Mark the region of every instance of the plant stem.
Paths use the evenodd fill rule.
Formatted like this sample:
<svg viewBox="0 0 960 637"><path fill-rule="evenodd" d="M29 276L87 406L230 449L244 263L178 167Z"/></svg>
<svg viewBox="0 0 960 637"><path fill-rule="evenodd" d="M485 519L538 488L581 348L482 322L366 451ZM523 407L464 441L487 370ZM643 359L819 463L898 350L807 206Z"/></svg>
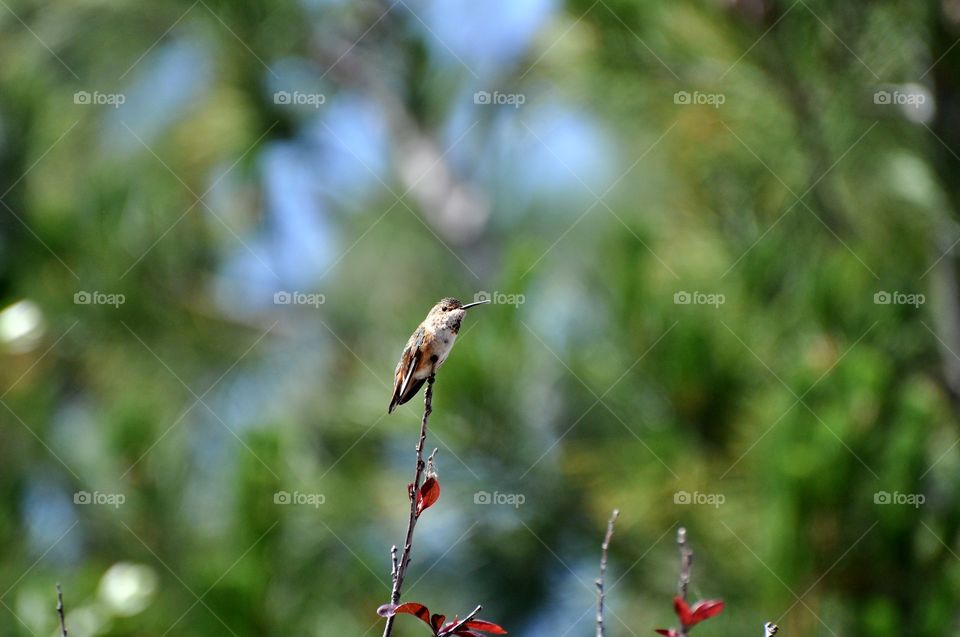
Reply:
<svg viewBox="0 0 960 637"><path fill-rule="evenodd" d="M410 562L414 531L417 520L416 508L417 504L416 494L419 489L425 466L423 452L427 431L428 420L432 410L432 394L435 377L432 373L427 380L427 386L424 397L424 410L422 418L418 443L416 447L416 464L414 478L410 495L410 509L405 539L400 558L395 564L391 596L391 603L397 606L400 602L403 582ZM382 637L391 637L396 615L391 615L387 620Z"/></svg>
<svg viewBox="0 0 960 637"><path fill-rule="evenodd" d="M689 547L687 540L686 531L684 527L679 527L677 535L677 543L679 547L680 555L680 573L678 585L678 595L685 601L687 600L690 577L690 573L693 557L693 551ZM686 637L687 633L687 626L681 624L679 632L680 637Z"/></svg>
<svg viewBox="0 0 960 637"><path fill-rule="evenodd" d="M619 514L619 509L614 509L608 522L607 529L601 548L600 574L595 583L598 590L598 603L596 617L596 637L604 637L605 633L604 618L604 603L605 595L604 584L608 555L608 551L614 528L614 524Z"/></svg>
<svg viewBox="0 0 960 637"><path fill-rule="evenodd" d="M68 637L68 632L65 623L65 615L62 594L61 588L59 583L56 584L57 596L57 612L59 616L60 627L61 633L61 637Z"/></svg>

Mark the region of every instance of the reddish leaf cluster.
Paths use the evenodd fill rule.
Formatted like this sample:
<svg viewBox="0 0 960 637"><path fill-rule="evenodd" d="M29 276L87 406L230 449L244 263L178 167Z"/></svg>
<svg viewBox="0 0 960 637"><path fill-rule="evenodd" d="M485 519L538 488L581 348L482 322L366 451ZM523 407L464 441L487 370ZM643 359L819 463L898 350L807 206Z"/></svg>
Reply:
<svg viewBox="0 0 960 637"><path fill-rule="evenodd" d="M386 604L377 609L378 614L384 617L388 617L398 614L409 614L418 618L430 627L435 637L446 637L455 635L461 637L484 637L478 633L501 634L507 634L506 630L494 623L478 619L472 619L459 626L459 621L455 615L452 622L446 622L446 616L439 614L431 614L425 605L414 602L410 602L400 605Z"/></svg>
<svg viewBox="0 0 960 637"><path fill-rule="evenodd" d="M724 609L724 602L721 600L705 600L695 603L691 608L683 598L679 596L675 596L674 601L674 609L684 629L684 633L694 626L705 620L718 614ZM654 631L666 637L679 637L680 633L673 629L657 629Z"/></svg>

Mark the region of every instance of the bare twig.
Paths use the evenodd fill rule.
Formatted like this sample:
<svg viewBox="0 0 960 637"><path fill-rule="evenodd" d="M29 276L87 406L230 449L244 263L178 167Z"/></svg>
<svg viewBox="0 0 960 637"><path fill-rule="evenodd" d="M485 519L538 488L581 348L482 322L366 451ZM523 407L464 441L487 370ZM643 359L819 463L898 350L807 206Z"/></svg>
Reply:
<svg viewBox="0 0 960 637"><path fill-rule="evenodd" d="M680 555L680 573L678 585L678 595L685 601L687 600L690 577L690 572L693 559L693 552L688 545L686 531L685 527L679 527L677 534L677 543L679 547ZM686 637L687 633L687 626L681 624L679 632L680 637Z"/></svg>
<svg viewBox="0 0 960 637"><path fill-rule="evenodd" d="M396 582L397 575L398 569L397 546L392 544L391 551L391 581Z"/></svg>
<svg viewBox="0 0 960 637"><path fill-rule="evenodd" d="M443 631L442 635L452 635L458 630L462 628L470 621L475 618L478 613L482 610L482 606L478 605L472 612L454 624L448 629Z"/></svg>
<svg viewBox="0 0 960 637"><path fill-rule="evenodd" d="M68 637L68 632L65 623L65 614L62 595L61 587L59 583L56 584L57 596L57 605L56 609L59 617L61 637Z"/></svg>
<svg viewBox="0 0 960 637"><path fill-rule="evenodd" d="M677 535L677 543L679 547L681 559L680 568L680 573L678 585L678 593L686 602L688 594L688 589L690 578L690 573L693 557L693 551L689 547L687 542L686 529L683 527L679 527Z"/></svg>
<svg viewBox="0 0 960 637"><path fill-rule="evenodd" d="M409 565L415 527L417 519L417 501L416 494L420 487L425 467L423 456L423 450L427 432L427 426L429 417L432 412L432 396L435 377L433 373L428 377L424 400L424 410L421 423L419 439L416 448L416 463L415 472L410 494L410 509L405 539L399 562L394 562L396 566L392 584L391 603L397 605L400 601L403 582ZM390 615L387 620L382 637L391 636L396 615Z"/></svg>
<svg viewBox="0 0 960 637"><path fill-rule="evenodd" d="M778 626L772 622L766 622L764 625L764 637L772 637L777 634L779 630Z"/></svg>
<svg viewBox="0 0 960 637"><path fill-rule="evenodd" d="M607 529L602 545L599 577L595 581L598 591L598 601L596 617L596 637L604 637L605 632L604 619L604 603L605 595L604 584L607 562L609 545L614 531L614 524L619 515L619 509L614 509L608 522Z"/></svg>

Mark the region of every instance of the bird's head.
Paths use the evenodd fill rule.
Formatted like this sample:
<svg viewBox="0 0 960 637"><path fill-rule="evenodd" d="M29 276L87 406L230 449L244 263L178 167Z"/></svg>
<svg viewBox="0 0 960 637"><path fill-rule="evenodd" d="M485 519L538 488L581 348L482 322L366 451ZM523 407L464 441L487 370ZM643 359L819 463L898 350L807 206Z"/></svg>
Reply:
<svg viewBox="0 0 960 637"><path fill-rule="evenodd" d="M467 309L490 302L489 300L482 300L467 304L464 304L456 298L448 297L440 300L431 310L428 318L433 324L449 328L456 332L459 328Z"/></svg>

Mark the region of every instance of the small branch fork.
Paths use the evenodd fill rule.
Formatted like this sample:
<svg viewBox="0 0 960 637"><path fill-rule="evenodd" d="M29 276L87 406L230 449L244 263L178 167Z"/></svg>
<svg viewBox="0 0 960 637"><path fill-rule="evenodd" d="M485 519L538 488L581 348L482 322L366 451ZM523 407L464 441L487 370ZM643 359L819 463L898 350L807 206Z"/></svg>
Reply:
<svg viewBox="0 0 960 637"><path fill-rule="evenodd" d="M610 543L614 530L614 525L619 515L619 509L614 509L608 522L606 533L601 548L600 575L595 581L598 592L598 600L596 616L596 637L604 637L605 633L604 619L605 583L605 578L608 556L608 551Z"/></svg>
<svg viewBox="0 0 960 637"><path fill-rule="evenodd" d="M429 417L432 412L432 400L435 375L431 374L427 380L427 385L424 397L424 410L422 418L418 443L416 447L416 465L414 477L410 493L410 509L405 539L399 560L397 558L397 548L395 544L391 549L392 581L391 603L397 606L400 602L403 582L410 562L414 531L417 520L417 501L416 494L420 487L426 465L423 458L423 452L427 431ZM396 616L392 614L387 620L382 637L388 637L392 635L393 627ZM430 456L431 462L436 451Z"/></svg>
<svg viewBox="0 0 960 637"><path fill-rule="evenodd" d="M448 629L443 632L444 635L453 635L458 630L464 627L469 622L475 618L482 609L482 605L478 605L475 609L461 620L456 623Z"/></svg>

